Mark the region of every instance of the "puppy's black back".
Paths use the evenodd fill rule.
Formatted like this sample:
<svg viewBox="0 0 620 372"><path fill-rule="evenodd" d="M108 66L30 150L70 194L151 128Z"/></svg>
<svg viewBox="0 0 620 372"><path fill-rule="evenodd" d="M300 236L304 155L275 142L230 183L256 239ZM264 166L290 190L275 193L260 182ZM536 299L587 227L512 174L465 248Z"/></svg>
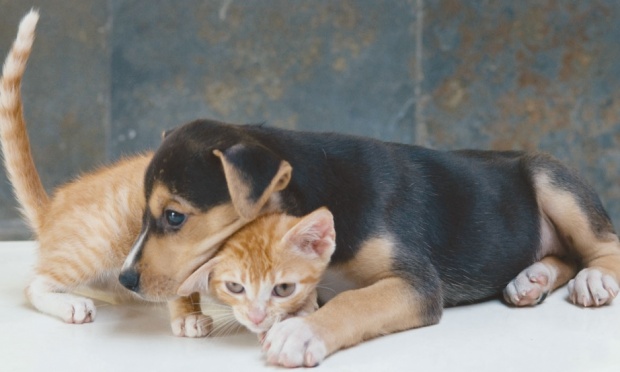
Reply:
<svg viewBox="0 0 620 372"><path fill-rule="evenodd" d="M404 236L421 241L428 245L433 266L437 268L442 282L443 295L446 305L482 299L496 294L524 268L533 262L540 246L540 222L534 187L530 181L525 156L519 153L473 152L442 152L418 150L412 157L412 161L422 165L423 187L427 192L415 192L416 197L424 199L423 212L410 217L405 209L401 209L402 214L394 223L403 231L407 231L407 221L418 221L423 238L405 232ZM414 248L401 256L409 260L415 259L417 252ZM416 241L410 241L405 246L414 246Z"/></svg>
<svg viewBox="0 0 620 372"><path fill-rule="evenodd" d="M533 262L540 245L540 222L535 195L523 153L515 152L456 151L446 152L337 134L320 134L284 131L271 128L249 127L254 136L293 166L293 181L283 193L285 207L289 213L301 215L325 205L334 213L337 233L337 248L332 260L336 265L353 258L363 242L374 237L388 237L397 242L393 268L408 276L418 289L425 284L418 282L432 271L439 275L445 304L450 304L478 300L495 295L524 268Z"/></svg>
<svg viewBox="0 0 620 372"><path fill-rule="evenodd" d="M369 239L378 238L393 242L394 247L391 258L394 273L408 280L421 292L440 292L444 305L478 300L498 294L511 279L533 262L540 245L540 219L534 191L524 154L517 152L457 151L446 152L338 134L296 132L261 126L237 126L207 121L194 122L172 132L170 141L164 140L165 154L182 153L189 144L198 144L204 157L211 156L213 149L223 150L238 143L259 144L280 158L289 162L293 169L291 182L281 192L282 208L286 213L301 216L323 206L328 207L334 214L338 245L331 261L335 265L349 262ZM186 166L172 169L174 182L182 195L201 208L225 202L226 195L216 196L203 187L204 195L193 196L191 192L181 193L184 188L200 188L200 184L189 187L182 184L183 174L194 172ZM219 168L206 163L195 168L225 183Z"/></svg>

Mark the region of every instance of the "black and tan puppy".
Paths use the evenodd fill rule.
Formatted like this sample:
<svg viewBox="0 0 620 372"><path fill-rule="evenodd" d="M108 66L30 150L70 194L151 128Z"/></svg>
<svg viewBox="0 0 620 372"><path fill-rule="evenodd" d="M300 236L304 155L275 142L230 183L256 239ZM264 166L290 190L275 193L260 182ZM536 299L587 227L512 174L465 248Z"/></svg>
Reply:
<svg viewBox="0 0 620 372"><path fill-rule="evenodd" d="M269 362L286 366L314 366L335 351L379 335L438 323L444 306L482 300L503 293L506 300L513 305L533 305L543 300L545 295L578 274L569 285L570 299L581 306L598 306L611 302L618 292L620 276L620 245L611 223L595 192L571 171L548 155L513 152L458 151L446 152L343 135L296 132L258 126L237 126L208 121L196 121L171 131L148 167L145 183L147 204L141 235L129 255L120 278L123 284L146 298L170 297L194 270L210 258L221 241L259 214L277 210L300 216L325 205L334 213L338 244L330 267L355 289L341 292L310 317L289 319L275 325L267 335L264 346Z"/></svg>

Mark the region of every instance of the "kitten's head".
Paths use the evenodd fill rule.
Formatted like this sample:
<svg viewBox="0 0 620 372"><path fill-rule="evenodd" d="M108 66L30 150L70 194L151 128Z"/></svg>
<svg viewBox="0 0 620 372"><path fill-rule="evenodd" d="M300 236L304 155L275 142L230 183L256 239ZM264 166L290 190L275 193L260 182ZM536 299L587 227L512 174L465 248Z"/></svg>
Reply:
<svg viewBox="0 0 620 372"><path fill-rule="evenodd" d="M329 262L335 247L335 234L333 216L326 208L321 208L306 216L300 218L279 214L268 215L260 218L247 225L229 238L215 256L192 274L179 288L178 295L188 295L194 292L205 293L232 307L234 315L238 321L251 331L257 333L265 332L275 323L289 316L308 311L309 306L313 308L316 304L316 287Z"/></svg>

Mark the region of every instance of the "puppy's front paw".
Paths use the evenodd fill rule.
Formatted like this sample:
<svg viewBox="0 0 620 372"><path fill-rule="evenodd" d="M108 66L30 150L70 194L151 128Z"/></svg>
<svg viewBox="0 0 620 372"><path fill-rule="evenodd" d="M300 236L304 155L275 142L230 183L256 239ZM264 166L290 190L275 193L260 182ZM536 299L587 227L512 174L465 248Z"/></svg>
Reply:
<svg viewBox="0 0 620 372"><path fill-rule="evenodd" d="M313 367L322 362L327 355L327 349L323 340L312 328L304 318L290 318L274 325L268 332L263 343L263 351L265 352L268 363L291 368L296 367Z"/></svg>
<svg viewBox="0 0 620 372"><path fill-rule="evenodd" d="M211 317L203 314L190 314L176 318L170 322L174 336L195 338L204 337L210 333L213 325L213 321Z"/></svg>
<svg viewBox="0 0 620 372"><path fill-rule="evenodd" d="M620 288L616 280L610 275L604 273L600 270L596 268L587 268L580 271L575 278L568 283L569 297L573 303L586 307L593 306L600 306L611 303L620 291Z"/></svg>
<svg viewBox="0 0 620 372"><path fill-rule="evenodd" d="M552 288L554 279L550 271L545 264L538 262L525 269L507 285L503 292L504 298L506 302L515 306L530 306L542 303Z"/></svg>

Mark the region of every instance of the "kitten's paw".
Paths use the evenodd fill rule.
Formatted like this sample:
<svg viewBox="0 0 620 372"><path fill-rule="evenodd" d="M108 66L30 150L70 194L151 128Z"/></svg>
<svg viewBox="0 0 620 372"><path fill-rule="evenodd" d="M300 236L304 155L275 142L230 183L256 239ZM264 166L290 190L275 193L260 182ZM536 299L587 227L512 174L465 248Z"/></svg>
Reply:
<svg viewBox="0 0 620 372"><path fill-rule="evenodd" d="M327 355L327 349L324 342L321 338L311 327L305 319L301 318L290 318L274 325L268 332L263 343L263 350L266 354L267 362L274 365L278 365L291 368L296 367L313 367L322 362Z"/></svg>
<svg viewBox="0 0 620 372"><path fill-rule="evenodd" d="M515 306L530 306L542 303L552 288L555 280L548 267L544 263L537 262L525 269L507 285L503 292L504 298L506 302Z"/></svg>
<svg viewBox="0 0 620 372"><path fill-rule="evenodd" d="M616 280L610 275L604 273L597 268L585 268L578 273L577 276L568 283L569 297L574 304L580 305L585 307L594 306L600 306L611 303L613 299L617 296L620 291L620 287Z"/></svg>
<svg viewBox="0 0 620 372"><path fill-rule="evenodd" d="M61 318L64 322L74 324L81 324L93 322L96 316L96 307L91 299L74 295L70 293L65 293L70 289L65 286L59 285L45 276L37 275L26 289L26 294L32 305L41 312Z"/></svg>
<svg viewBox="0 0 620 372"><path fill-rule="evenodd" d="M76 324L81 324L93 322L96 315L96 307L91 299L71 296L67 298L67 301L58 302L55 313L67 323Z"/></svg>
<svg viewBox="0 0 620 372"><path fill-rule="evenodd" d="M203 314L190 314L176 318L171 322L172 331L175 336L181 337L198 338L207 336L212 329L213 321L211 317Z"/></svg>

